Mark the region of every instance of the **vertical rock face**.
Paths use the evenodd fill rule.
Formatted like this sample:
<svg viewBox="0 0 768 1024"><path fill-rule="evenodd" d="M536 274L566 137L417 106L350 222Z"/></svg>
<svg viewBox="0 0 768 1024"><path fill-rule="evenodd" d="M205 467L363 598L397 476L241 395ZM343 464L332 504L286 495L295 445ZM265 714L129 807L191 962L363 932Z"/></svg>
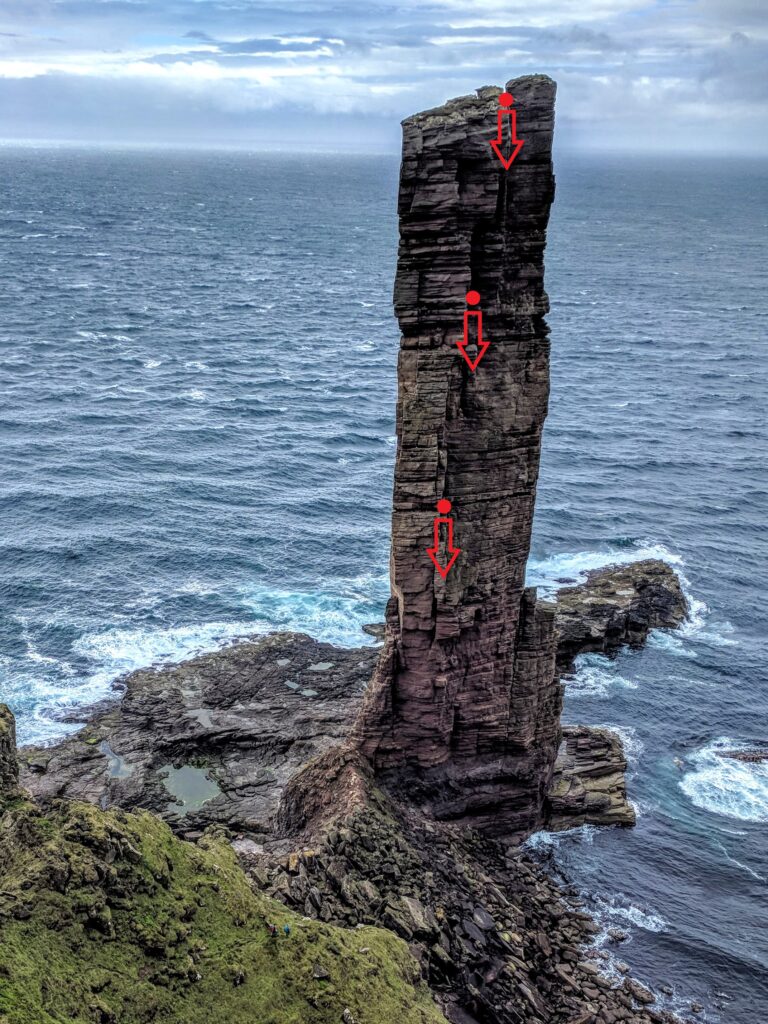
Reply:
<svg viewBox="0 0 768 1024"><path fill-rule="evenodd" d="M441 817L465 820L511 836L528 832L543 821L542 807L560 739L561 689L555 675L554 610L523 589L549 385L548 301L543 285L545 234L554 188L551 155L556 84L539 75L513 80L506 88L514 95L522 152L506 172L488 144L496 136L499 89L489 88L405 120L399 203L400 243L394 302L401 329L391 564L392 588L384 650L355 732L355 740L376 768ZM438 498L451 500L459 558L443 580L427 555ZM489 349L473 373L457 349L468 290L478 290Z"/></svg>
<svg viewBox="0 0 768 1024"><path fill-rule="evenodd" d="M18 768L16 746L15 721L12 713L7 705L0 703L0 797L14 794L18 786Z"/></svg>

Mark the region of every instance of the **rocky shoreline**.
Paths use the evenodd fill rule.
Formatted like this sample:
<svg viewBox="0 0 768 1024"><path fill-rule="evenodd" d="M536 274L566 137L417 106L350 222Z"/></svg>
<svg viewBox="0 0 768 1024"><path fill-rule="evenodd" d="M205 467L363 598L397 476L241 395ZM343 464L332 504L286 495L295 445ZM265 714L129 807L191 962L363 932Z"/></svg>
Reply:
<svg viewBox="0 0 768 1024"><path fill-rule="evenodd" d="M395 807L379 793L372 794L362 808L333 822L319 845L295 849L277 863L254 852L245 855L251 875L266 892L309 917L356 928L360 923L380 925L407 940L448 1020L455 1024L569 1024L599 1021L608 1024L671 1024L679 1018L652 1005L656 995L627 975L618 979L609 975L607 954L591 945L600 928L581 908L576 896L564 892L523 849L509 847L472 830L430 822Z"/></svg>
<svg viewBox="0 0 768 1024"><path fill-rule="evenodd" d="M353 725L380 652L376 647L338 648L299 634L277 634L217 651L168 668L139 670L119 682L115 702L84 713L86 726L53 746L23 748L20 755L22 785L36 797L84 800L99 806L152 810L182 834L194 836L210 824L219 824L248 833L270 835L283 788L304 763L345 740ZM640 642L653 627L675 628L685 617L687 605L675 573L663 563L651 560L589 573L583 584L569 588L555 606L558 660L563 672L571 671L576 654L595 649L597 632L604 623L613 643L620 631L614 626L631 618L633 643ZM565 828L580 824L631 824L635 818L626 796L623 775L626 764L618 737L602 729L571 725L565 728L550 790L547 828Z"/></svg>
<svg viewBox="0 0 768 1024"><path fill-rule="evenodd" d="M113 705L99 710L83 729L54 746L19 750L20 784L46 808L77 799L107 809L151 810L184 839L203 844L212 832L228 839L253 889L304 917L344 929L375 925L405 940L423 978L450 1024L573 1024L577 1022L668 1024L679 1019L653 1005L657 997L627 974L621 978L592 943L599 929L574 894L563 890L527 852L470 829L434 820L380 790L364 759L340 746L354 723L380 648L340 649L299 635L276 634L252 643L242 643L169 668L137 671L120 683L122 694ZM634 643L655 627L678 625L687 607L673 570L654 561L591 572L555 609L559 643L568 644L557 661L571 671L577 653L573 637L585 637L584 650L594 649L596 597L601 621L619 622L631 606ZM549 828L566 828L586 822L628 825L635 821L624 784L625 761L619 738L606 730L566 726L549 795ZM305 806L319 787L302 788L302 779L316 770L323 779L323 808ZM659 615L658 587L678 598ZM15 759L3 756L3 779L16 779ZM338 774L328 767L328 754L341 759Z"/></svg>

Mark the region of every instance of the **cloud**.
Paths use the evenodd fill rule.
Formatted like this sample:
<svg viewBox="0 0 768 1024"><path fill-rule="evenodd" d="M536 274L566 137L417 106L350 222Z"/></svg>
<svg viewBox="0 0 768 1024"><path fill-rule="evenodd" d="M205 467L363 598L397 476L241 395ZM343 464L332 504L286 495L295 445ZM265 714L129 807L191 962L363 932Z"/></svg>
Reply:
<svg viewBox="0 0 768 1024"><path fill-rule="evenodd" d="M3 103L0 137L42 135L102 139L121 130L176 141L219 142L231 131L233 141L282 142L300 119L305 145L350 145L358 138L390 147L398 119L452 96L535 69L550 74L559 81L558 114L565 138L574 146L677 147L712 150L711 124L718 124L731 149L768 147L767 34L762 0L539 0L534 4L520 0L377 0L363 5L356 0L78 0L4 0L0 17L0 99L13 95L13 104ZM64 113L52 97L64 94L77 97L76 106ZM121 113L117 119L106 112L112 103Z"/></svg>

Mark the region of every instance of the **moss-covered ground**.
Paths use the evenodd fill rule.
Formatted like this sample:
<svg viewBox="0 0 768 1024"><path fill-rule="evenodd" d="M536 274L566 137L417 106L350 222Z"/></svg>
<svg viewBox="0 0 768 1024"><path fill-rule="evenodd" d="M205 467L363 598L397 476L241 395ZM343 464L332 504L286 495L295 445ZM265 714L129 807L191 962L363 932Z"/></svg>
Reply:
<svg viewBox="0 0 768 1024"><path fill-rule="evenodd" d="M416 965L403 942L387 931L370 927L346 930L299 917L251 888L226 840L211 836L194 845L175 838L167 826L151 815L99 810L89 805L63 802L44 810L19 798L0 807L0 1023L5 1024L145 1024L340 1024L351 1019L360 1024L438 1024L445 1021L418 977ZM270 924L277 925L278 938L270 936Z"/></svg>

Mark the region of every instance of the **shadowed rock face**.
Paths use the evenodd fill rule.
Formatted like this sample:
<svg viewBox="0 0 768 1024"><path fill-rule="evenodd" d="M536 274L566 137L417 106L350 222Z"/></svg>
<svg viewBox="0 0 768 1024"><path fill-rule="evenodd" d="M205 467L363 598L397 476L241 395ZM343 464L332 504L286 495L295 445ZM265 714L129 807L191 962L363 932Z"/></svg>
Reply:
<svg viewBox="0 0 768 1024"><path fill-rule="evenodd" d="M0 704L0 797L15 794L18 783L18 766L16 752L15 723L14 716L6 704Z"/></svg>
<svg viewBox="0 0 768 1024"><path fill-rule="evenodd" d="M443 818L465 819L510 835L527 833L541 821L542 804L559 743L560 687L554 673L554 610L524 588L549 379L548 302L543 285L545 233L554 190L551 156L556 84L543 75L510 81L524 147L509 171L504 171L488 144L495 135L499 89L489 88L405 120L399 206L401 239L394 302L402 333L398 372L397 451L393 506L391 569L393 596L388 606L385 648L355 734L357 743L379 772L407 782L409 792ZM459 557L444 581L427 556L437 499L451 499ZM478 290L489 349L473 374L454 344L461 337L467 290Z"/></svg>

